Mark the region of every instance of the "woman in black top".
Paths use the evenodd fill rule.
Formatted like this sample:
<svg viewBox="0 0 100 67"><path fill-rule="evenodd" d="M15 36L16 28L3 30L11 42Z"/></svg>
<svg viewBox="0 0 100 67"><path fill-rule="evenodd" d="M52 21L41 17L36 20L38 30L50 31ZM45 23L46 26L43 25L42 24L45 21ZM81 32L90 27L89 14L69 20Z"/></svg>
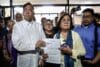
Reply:
<svg viewBox="0 0 100 67"><path fill-rule="evenodd" d="M53 38L55 33L54 34L53 24L52 20L49 19L48 18L44 24L44 26L43 26L46 37L47 38ZM46 61L45 59L44 66L45 67L59 67L61 65L59 64L55 64L46 62ZM47 54L45 54L43 55L47 58L48 57Z"/></svg>

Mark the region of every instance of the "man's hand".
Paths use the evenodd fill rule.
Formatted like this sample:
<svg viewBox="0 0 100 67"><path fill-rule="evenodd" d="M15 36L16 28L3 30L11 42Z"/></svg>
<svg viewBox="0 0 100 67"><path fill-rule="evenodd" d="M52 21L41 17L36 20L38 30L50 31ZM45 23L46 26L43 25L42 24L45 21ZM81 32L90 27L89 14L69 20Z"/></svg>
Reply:
<svg viewBox="0 0 100 67"><path fill-rule="evenodd" d="M11 56L9 56L8 52L7 52L7 50L3 50L4 57L7 61L10 62L12 59L11 59ZM10 55L12 55L10 54Z"/></svg>
<svg viewBox="0 0 100 67"><path fill-rule="evenodd" d="M95 64L97 63L90 60L83 60L86 62L90 64Z"/></svg>
<svg viewBox="0 0 100 67"><path fill-rule="evenodd" d="M45 46L45 42L41 40L38 40L36 44L36 48L46 47Z"/></svg>
<svg viewBox="0 0 100 67"><path fill-rule="evenodd" d="M95 58L92 60L83 60L86 62L91 64L95 64L99 62L100 60L100 51L98 51Z"/></svg>

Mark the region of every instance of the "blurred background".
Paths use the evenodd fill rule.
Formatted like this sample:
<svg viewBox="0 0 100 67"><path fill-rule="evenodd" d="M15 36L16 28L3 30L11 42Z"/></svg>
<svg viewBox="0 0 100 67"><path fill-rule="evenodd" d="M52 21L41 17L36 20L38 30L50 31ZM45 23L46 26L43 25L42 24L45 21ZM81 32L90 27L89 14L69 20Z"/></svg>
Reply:
<svg viewBox="0 0 100 67"><path fill-rule="evenodd" d="M35 12L35 18L37 22L41 23L41 17L46 17L46 18L54 20L54 19L57 15L58 17L60 12L64 12L73 13L74 17L73 15L73 19L75 24L81 24L79 23L81 20L81 15L82 17L81 13L84 9L88 8L92 8L94 9L96 13L100 13L100 0L0 0L0 17L11 17L13 20L15 17L16 13L22 13L23 11L22 7L24 3L29 2L31 2L33 4ZM77 19L77 23L76 21Z"/></svg>

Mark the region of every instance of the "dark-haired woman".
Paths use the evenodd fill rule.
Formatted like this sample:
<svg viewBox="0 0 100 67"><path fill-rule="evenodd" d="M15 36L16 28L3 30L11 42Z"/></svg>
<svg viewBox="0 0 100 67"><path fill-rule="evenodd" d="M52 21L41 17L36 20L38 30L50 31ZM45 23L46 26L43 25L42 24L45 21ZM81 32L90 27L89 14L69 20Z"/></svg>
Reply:
<svg viewBox="0 0 100 67"><path fill-rule="evenodd" d="M59 19L58 26L57 26L59 30L57 34L56 32L55 38L57 38L61 40L61 46L59 50L60 50L62 55L61 60L61 67L82 67L81 64L81 63L80 59L78 59L79 56L83 56L85 54L85 50L79 35L77 34L79 33L77 33L72 30L73 28L72 18L69 14L65 14Z"/></svg>

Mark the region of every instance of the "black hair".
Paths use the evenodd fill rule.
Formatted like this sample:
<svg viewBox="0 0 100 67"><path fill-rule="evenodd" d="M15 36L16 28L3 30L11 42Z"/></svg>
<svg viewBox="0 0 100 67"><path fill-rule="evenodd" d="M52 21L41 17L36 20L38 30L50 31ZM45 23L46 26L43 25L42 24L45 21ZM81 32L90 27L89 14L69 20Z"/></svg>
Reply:
<svg viewBox="0 0 100 67"><path fill-rule="evenodd" d="M48 20L47 18L45 23L49 22L48 21L53 25L53 21L49 19ZM43 30L45 30L44 26L43 25Z"/></svg>
<svg viewBox="0 0 100 67"><path fill-rule="evenodd" d="M95 17L99 19L100 19L100 13L95 13L94 16Z"/></svg>
<svg viewBox="0 0 100 67"><path fill-rule="evenodd" d="M94 10L92 8L88 8L84 10L83 13L88 12L90 12L93 16L94 14Z"/></svg>
<svg viewBox="0 0 100 67"><path fill-rule="evenodd" d="M48 21L53 24L53 21L49 19L47 19L47 23Z"/></svg>
<svg viewBox="0 0 100 67"><path fill-rule="evenodd" d="M70 23L70 29L71 31L74 27L71 15L70 15L66 13L62 16L61 16L58 22L57 27L58 30L62 30L60 28L61 21L65 16L69 16L71 22Z"/></svg>
<svg viewBox="0 0 100 67"><path fill-rule="evenodd" d="M23 5L23 9L28 5L30 5L33 9L33 5L29 2L28 2Z"/></svg>

